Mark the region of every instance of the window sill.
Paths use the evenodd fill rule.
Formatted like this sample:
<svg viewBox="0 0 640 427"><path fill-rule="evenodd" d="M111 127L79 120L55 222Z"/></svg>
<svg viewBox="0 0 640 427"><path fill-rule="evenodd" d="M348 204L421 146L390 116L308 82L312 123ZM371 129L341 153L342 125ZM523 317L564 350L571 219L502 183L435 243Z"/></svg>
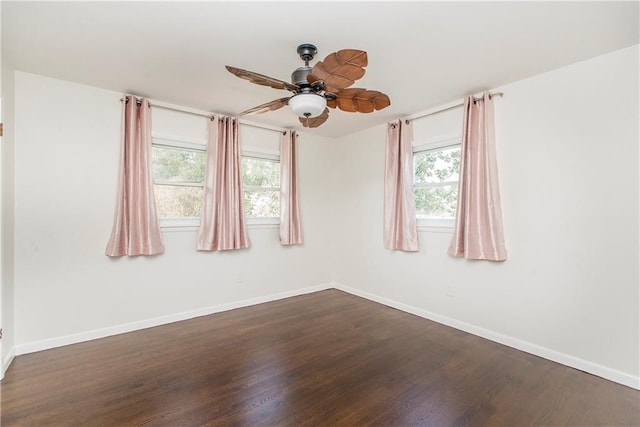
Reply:
<svg viewBox="0 0 640 427"><path fill-rule="evenodd" d="M422 225L418 225L417 228L418 232L421 233L425 232L434 233L453 234L454 232L454 227L434 226Z"/></svg>
<svg viewBox="0 0 640 427"><path fill-rule="evenodd" d="M170 233L179 232L197 232L199 228L199 226L161 226L161 231L162 233L166 232Z"/></svg>
<svg viewBox="0 0 640 427"><path fill-rule="evenodd" d="M199 218L189 218L173 219L161 218L159 221L160 227L162 231L185 231L196 230L199 228L200 220Z"/></svg>
<svg viewBox="0 0 640 427"><path fill-rule="evenodd" d="M280 218L275 217L273 218L246 218L247 229L268 229L279 228L280 222Z"/></svg>
<svg viewBox="0 0 640 427"><path fill-rule="evenodd" d="M450 234L453 233L455 226L455 220L452 218L417 218L417 228L419 232L427 232L446 233Z"/></svg>
<svg viewBox="0 0 640 427"><path fill-rule="evenodd" d="M278 223L247 223L247 228L250 229L279 229L280 224Z"/></svg>
<svg viewBox="0 0 640 427"><path fill-rule="evenodd" d="M162 219L161 218L160 223L161 232L197 232L199 228L199 219L172 220ZM247 229L278 229L280 225L279 218L267 218L263 219L249 218L246 221Z"/></svg>

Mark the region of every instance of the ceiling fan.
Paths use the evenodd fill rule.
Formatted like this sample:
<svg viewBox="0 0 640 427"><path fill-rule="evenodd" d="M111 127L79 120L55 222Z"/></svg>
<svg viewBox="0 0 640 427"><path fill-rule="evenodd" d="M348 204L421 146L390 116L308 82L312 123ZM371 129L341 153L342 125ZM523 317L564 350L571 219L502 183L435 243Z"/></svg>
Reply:
<svg viewBox="0 0 640 427"><path fill-rule="evenodd" d="M329 111L327 107L336 108L349 112L368 113L388 107L390 103L389 96L378 91L350 87L357 80L363 77L368 61L366 51L351 49L340 50L331 54L310 68L309 63L317 53L317 48L311 44L303 44L297 47L297 52L306 65L296 69L291 76L291 83L246 70L226 65L228 71L238 77L248 80L253 83L278 89L284 89L293 92L292 96L277 99L241 112L239 116L278 110L287 104L298 117L304 127L314 128L323 124L329 118Z"/></svg>

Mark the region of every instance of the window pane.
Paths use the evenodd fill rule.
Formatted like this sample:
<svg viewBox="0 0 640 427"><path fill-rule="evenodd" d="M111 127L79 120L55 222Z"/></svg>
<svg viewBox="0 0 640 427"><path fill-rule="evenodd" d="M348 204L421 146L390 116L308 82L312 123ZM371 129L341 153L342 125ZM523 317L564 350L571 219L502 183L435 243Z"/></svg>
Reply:
<svg viewBox="0 0 640 427"><path fill-rule="evenodd" d="M258 218L276 218L280 216L280 191L258 190L244 190L244 210L247 217Z"/></svg>
<svg viewBox="0 0 640 427"><path fill-rule="evenodd" d="M417 218L454 218L456 209L457 199L457 182L456 184L427 188L415 188L416 213Z"/></svg>
<svg viewBox="0 0 640 427"><path fill-rule="evenodd" d="M177 148L172 148L157 146L152 146L152 160L153 178L157 181L190 182L202 183L204 179L206 160L206 153L203 151L199 151Z"/></svg>
<svg viewBox="0 0 640 427"><path fill-rule="evenodd" d="M280 163L277 161L246 157L242 157L243 186L252 186L278 188L280 187Z"/></svg>
<svg viewBox="0 0 640 427"><path fill-rule="evenodd" d="M419 152L414 154L414 170L415 184L427 183L458 182L458 177L460 158L460 146L456 147Z"/></svg>
<svg viewBox="0 0 640 427"><path fill-rule="evenodd" d="M155 184L154 190L158 214L160 218L179 218L200 217L203 203L203 188L199 187L164 185Z"/></svg>

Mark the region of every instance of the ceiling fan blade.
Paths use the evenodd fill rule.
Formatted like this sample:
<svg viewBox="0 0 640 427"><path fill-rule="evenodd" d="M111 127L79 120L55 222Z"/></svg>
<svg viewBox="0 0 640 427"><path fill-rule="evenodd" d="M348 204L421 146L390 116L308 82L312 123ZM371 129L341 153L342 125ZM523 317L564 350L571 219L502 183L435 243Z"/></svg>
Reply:
<svg viewBox="0 0 640 427"><path fill-rule="evenodd" d="M304 127L310 128L314 128L318 127L327 121L329 117L329 111L326 107L321 115L311 118L299 117L299 121L301 122Z"/></svg>
<svg viewBox="0 0 640 427"><path fill-rule="evenodd" d="M336 94L337 98L336 101L337 107L344 111L351 112L370 113L376 110L380 110L389 106L391 101L387 95L378 91L363 89L365 88L349 88L341 91ZM330 105L328 101L326 105Z"/></svg>
<svg viewBox="0 0 640 427"><path fill-rule="evenodd" d="M239 113L239 116L243 116L251 114L264 113L270 111L274 111L279 109L287 105L290 98L286 97L275 100L269 102L252 108Z"/></svg>
<svg viewBox="0 0 640 427"><path fill-rule="evenodd" d="M225 66L228 71L236 76L249 81L256 84L266 86L277 89L285 89L290 91L294 91L300 88L298 85L293 84L267 76L261 74L246 70L230 66Z"/></svg>
<svg viewBox="0 0 640 427"><path fill-rule="evenodd" d="M330 54L322 61L316 63L307 78L310 83L322 79L325 83L325 88L330 91L335 91L349 87L357 80L363 77L365 73L364 67L368 65L367 52L353 49L345 49Z"/></svg>

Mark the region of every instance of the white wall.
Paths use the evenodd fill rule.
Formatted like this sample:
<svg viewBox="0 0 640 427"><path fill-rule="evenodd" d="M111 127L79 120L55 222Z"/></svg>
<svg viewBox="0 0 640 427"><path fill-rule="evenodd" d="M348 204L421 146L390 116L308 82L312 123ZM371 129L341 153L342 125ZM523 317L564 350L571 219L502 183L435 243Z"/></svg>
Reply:
<svg viewBox="0 0 640 427"><path fill-rule="evenodd" d="M3 329L2 349L0 363L0 373L4 372L12 359L15 342L14 313L14 252L13 248L14 238L14 155L15 141L14 118L14 72L8 64L2 63L2 109L3 133L1 151L1 186L0 190L2 199L0 229L2 250L1 251L0 266L1 294L0 298L2 306L1 324Z"/></svg>
<svg viewBox="0 0 640 427"><path fill-rule="evenodd" d="M18 352L50 346L52 339L198 309L295 291L302 288L325 284L331 281L329 259L329 238L324 231L330 208L331 191L325 184L324 170L330 160L325 149L326 139L304 134L300 136L301 204L306 243L300 247L281 247L277 228L251 228L249 232L252 243L251 249L226 253L196 252L196 231L164 233L166 252L162 256L110 259L104 255L113 220L117 180L121 105L119 93L25 73L17 72L15 114L17 141L15 157L15 333Z"/></svg>
<svg viewBox="0 0 640 427"><path fill-rule="evenodd" d="M640 370L638 211L638 45L496 89L506 95L496 101L497 146L506 238L509 258L505 263L472 262L445 255L452 233L420 231L420 253L407 253L384 250L382 240L382 214L385 126L379 126L341 139L338 169L342 186L338 187L343 240L336 268L336 281L361 293L408 309L581 367L637 387ZM433 125L436 133L448 127Z"/></svg>

